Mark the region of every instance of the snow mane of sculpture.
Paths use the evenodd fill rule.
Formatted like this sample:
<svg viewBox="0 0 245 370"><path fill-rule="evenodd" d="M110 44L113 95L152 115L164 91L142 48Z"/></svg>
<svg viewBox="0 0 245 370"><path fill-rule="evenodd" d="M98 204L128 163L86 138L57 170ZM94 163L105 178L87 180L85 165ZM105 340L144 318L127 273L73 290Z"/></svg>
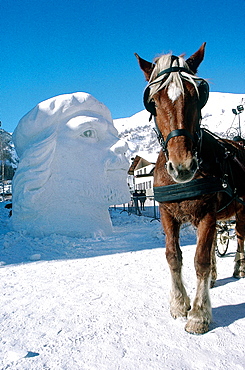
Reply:
<svg viewBox="0 0 245 370"><path fill-rule="evenodd" d="M129 193L126 179L128 166L128 162L124 155L127 148L125 143L119 141L110 113L106 106L87 93L79 92L77 93L61 95L42 102L21 119L13 134L13 139L19 159L19 164L13 180L13 206L12 225L14 230L26 232L34 236L44 236L52 233L80 237L92 237L100 235L109 235L112 231L111 221L108 210L109 205L124 203L129 200Z"/></svg>

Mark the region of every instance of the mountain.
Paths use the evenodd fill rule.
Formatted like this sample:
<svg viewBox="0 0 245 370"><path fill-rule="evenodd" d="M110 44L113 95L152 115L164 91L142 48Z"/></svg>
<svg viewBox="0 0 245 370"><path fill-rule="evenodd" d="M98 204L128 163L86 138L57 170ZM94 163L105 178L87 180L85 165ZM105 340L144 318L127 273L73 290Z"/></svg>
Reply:
<svg viewBox="0 0 245 370"><path fill-rule="evenodd" d="M223 137L232 138L239 134L239 122L240 120L241 133L244 138L245 136L245 113L243 112L236 114L232 113L233 108L238 113L237 107L241 105L244 109L245 101L245 94L235 94L227 93L211 92L207 103L202 110L202 121L201 126L207 128L211 131ZM119 137L127 142L129 146L129 153L125 154L129 157L135 156L137 154L153 162L156 160L160 148L154 130L154 121L149 122L150 113L144 110L128 118L123 118L114 120L114 124L119 133Z"/></svg>
<svg viewBox="0 0 245 370"><path fill-rule="evenodd" d="M245 103L245 94L238 94L211 92L207 103L202 110L202 127L206 127L211 131L223 137L233 138L235 136L239 134L239 125L240 123L242 137L245 137L245 113L235 114L231 111L235 109L236 113L239 113L237 108L240 104L244 109ZM129 159L137 155L141 156L151 162L155 162L157 158L160 148L154 129L154 122L152 119L149 123L150 114L145 110L143 110L130 117L117 119L114 120L114 125L118 131L120 138L128 143L129 149L126 155ZM3 140L4 144L4 150L7 157L6 165L9 169L10 167L15 168L17 163L16 154L11 139L11 135L4 130L0 130L0 141Z"/></svg>

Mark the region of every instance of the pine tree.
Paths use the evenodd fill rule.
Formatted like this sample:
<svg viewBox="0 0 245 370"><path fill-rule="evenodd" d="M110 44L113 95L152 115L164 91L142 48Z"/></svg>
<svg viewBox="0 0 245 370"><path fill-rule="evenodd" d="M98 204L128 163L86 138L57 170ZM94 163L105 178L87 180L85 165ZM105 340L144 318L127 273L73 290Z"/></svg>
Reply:
<svg viewBox="0 0 245 370"><path fill-rule="evenodd" d="M12 180L14 173L15 170L17 166L17 158L12 141L12 137L10 133L1 128L0 131L0 178L1 182L7 180Z"/></svg>

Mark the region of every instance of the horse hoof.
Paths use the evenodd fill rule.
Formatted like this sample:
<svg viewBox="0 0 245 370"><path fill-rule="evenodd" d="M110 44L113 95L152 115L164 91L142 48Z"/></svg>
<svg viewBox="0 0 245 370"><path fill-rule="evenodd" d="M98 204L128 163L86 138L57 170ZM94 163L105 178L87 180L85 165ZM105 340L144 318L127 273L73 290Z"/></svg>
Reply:
<svg viewBox="0 0 245 370"><path fill-rule="evenodd" d="M184 309L183 310L177 309L179 310L170 309L170 313L171 315L174 319L181 318L181 317L186 318L188 313L188 310Z"/></svg>
<svg viewBox="0 0 245 370"><path fill-rule="evenodd" d="M186 325L185 327L185 331L191 334L199 335L204 334L209 331L209 323L207 322L199 322L194 320L189 320Z"/></svg>
<svg viewBox="0 0 245 370"><path fill-rule="evenodd" d="M171 316L175 319L182 317L186 318L188 314L188 312L191 308L190 304L190 300L188 296L185 297L180 300L174 299L174 297L171 298L170 303L170 310Z"/></svg>
<svg viewBox="0 0 245 370"><path fill-rule="evenodd" d="M236 261L234 269L233 277L238 279L240 278L244 278L245 276L245 260L243 259Z"/></svg>
<svg viewBox="0 0 245 370"><path fill-rule="evenodd" d="M211 280L210 283L210 288L213 288L215 284L216 280L215 278L215 280Z"/></svg>
<svg viewBox="0 0 245 370"><path fill-rule="evenodd" d="M245 273L242 271L238 272L238 273L235 271L234 270L233 277L237 279L244 278L245 277Z"/></svg>

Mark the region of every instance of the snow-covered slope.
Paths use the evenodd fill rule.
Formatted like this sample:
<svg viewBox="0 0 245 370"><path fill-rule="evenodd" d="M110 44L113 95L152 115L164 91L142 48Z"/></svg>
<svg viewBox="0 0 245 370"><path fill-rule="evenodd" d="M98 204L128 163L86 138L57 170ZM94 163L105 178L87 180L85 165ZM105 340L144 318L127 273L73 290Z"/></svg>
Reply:
<svg viewBox="0 0 245 370"><path fill-rule="evenodd" d="M245 138L245 112L243 112L239 115L234 115L231 109L237 109L238 105L245 104L245 94L233 94L227 93L211 92L207 103L202 110L202 126L207 128L211 131L216 133L222 136L231 138L234 136L238 135L239 121L240 118L240 123L242 134ZM144 110L128 118L118 119L114 120L114 124L118 131L121 138L128 142L132 155L138 154L147 159L154 161L159 151L159 145L155 133L153 129L154 125L153 121L149 122L150 113Z"/></svg>
<svg viewBox="0 0 245 370"><path fill-rule="evenodd" d="M173 320L169 311L169 300L170 280L160 223L146 218L113 211L112 215L114 234L107 238L85 239L54 235L40 239L30 237L22 233L12 232L8 229L7 212L1 205L0 222L0 260L2 264L0 284L1 293L0 308L0 368L4 370L174 370L228 370L232 369L243 370L245 362L244 348L245 336L245 279L237 280L232 277L235 248L235 241L230 243L227 256L218 260L218 279L215 287L210 291L213 310L213 320L209 332L202 336L194 336L184 332L185 320ZM196 280L194 268L195 237L191 229L183 229L181 243L183 247L183 274L188 292L193 300L195 292Z"/></svg>
<svg viewBox="0 0 245 370"><path fill-rule="evenodd" d="M125 118L114 120L114 125L117 129L119 133L120 138L127 142L129 150L126 154L129 158L134 155L139 155L149 160L150 161L155 162L157 158L159 151L159 146L154 129L154 124L153 120L149 121L150 115L146 110L144 110L128 118Z"/></svg>
<svg viewBox="0 0 245 370"><path fill-rule="evenodd" d="M239 116L234 115L231 109L237 109L238 105L245 104L245 94L231 94L227 93L211 92L209 99L206 105L202 110L202 118L203 116L202 125L207 128L211 131L217 133L222 136L231 138L238 135L239 121L240 117L241 132L243 137L245 137L245 112L242 112Z"/></svg>

